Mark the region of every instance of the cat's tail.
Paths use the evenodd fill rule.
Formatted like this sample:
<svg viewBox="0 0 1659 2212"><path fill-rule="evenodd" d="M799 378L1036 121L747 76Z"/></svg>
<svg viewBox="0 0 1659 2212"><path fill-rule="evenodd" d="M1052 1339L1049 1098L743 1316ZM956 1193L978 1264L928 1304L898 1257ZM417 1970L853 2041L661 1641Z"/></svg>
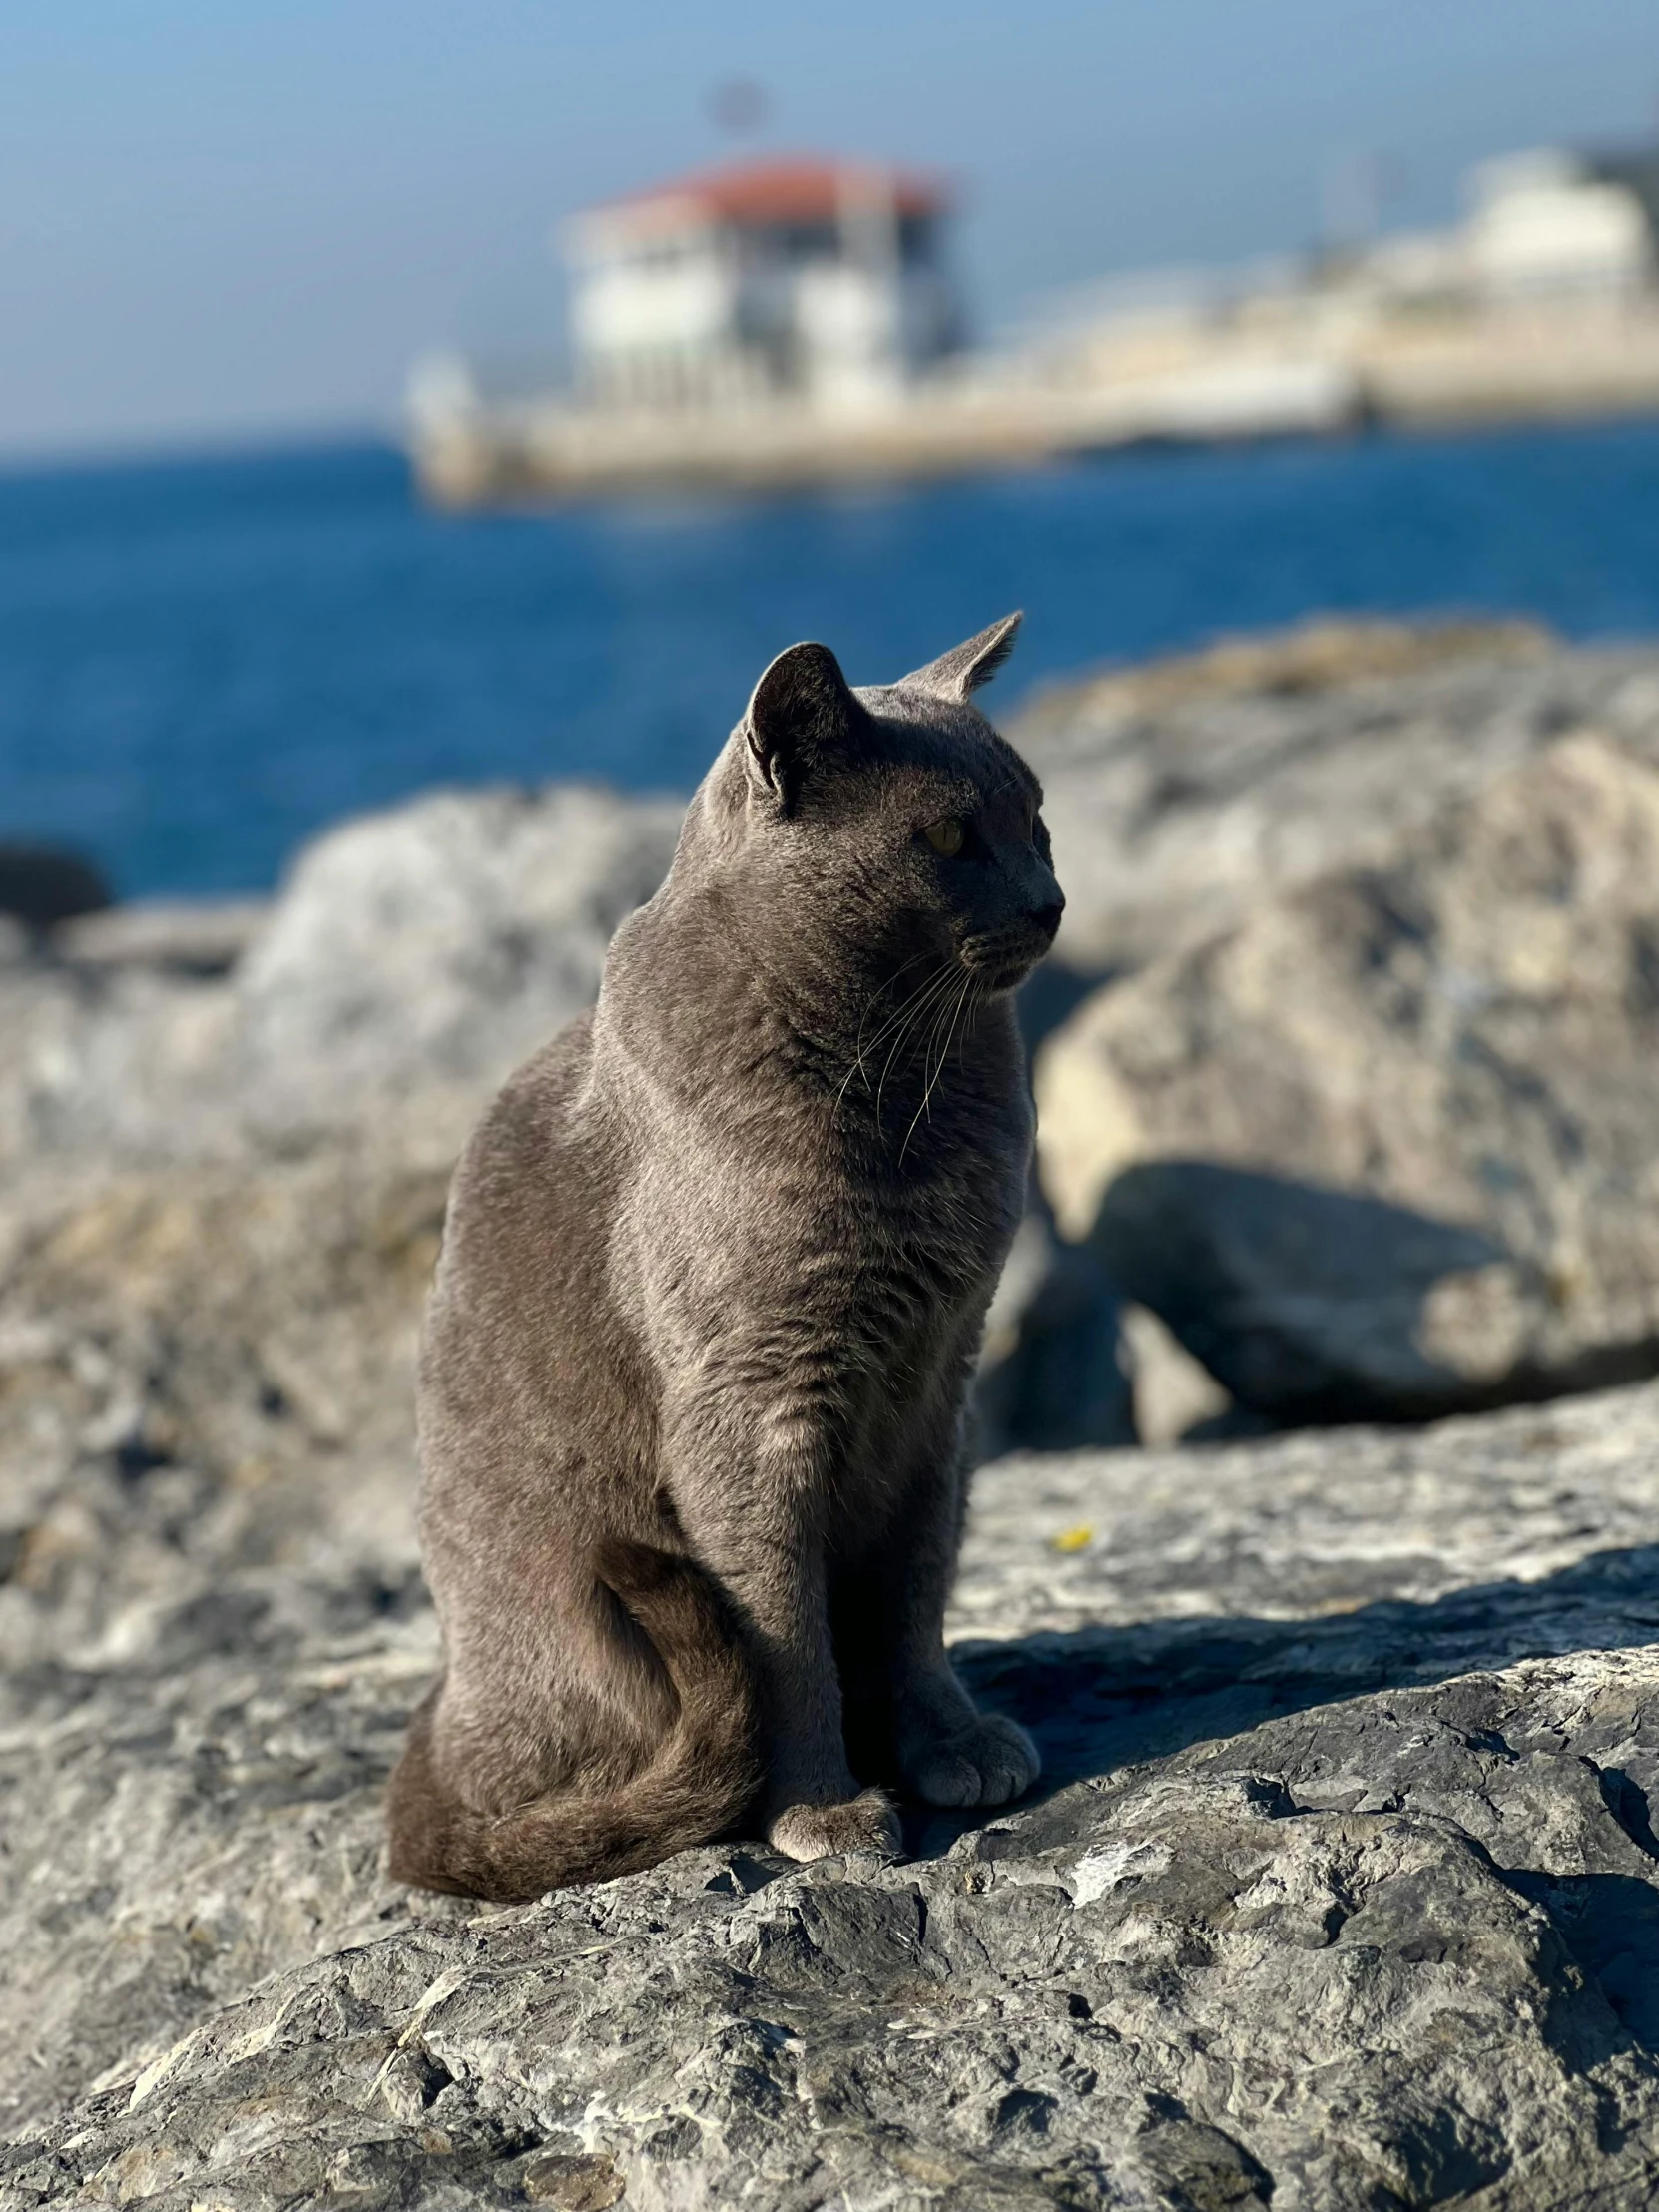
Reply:
<svg viewBox="0 0 1659 2212"><path fill-rule="evenodd" d="M696 1561L621 1539L609 1539L598 1556L597 1570L656 1648L679 1699L679 1714L656 1755L635 1777L604 1793L553 1795L496 1816L476 1812L457 1801L434 1763L431 1728L436 1692L416 1714L388 1798L391 1877L411 1885L504 1902L522 1902L559 1887L604 1880L647 1868L686 1848L711 1841L739 1821L758 1794L761 1778L754 1679L719 1591Z"/></svg>

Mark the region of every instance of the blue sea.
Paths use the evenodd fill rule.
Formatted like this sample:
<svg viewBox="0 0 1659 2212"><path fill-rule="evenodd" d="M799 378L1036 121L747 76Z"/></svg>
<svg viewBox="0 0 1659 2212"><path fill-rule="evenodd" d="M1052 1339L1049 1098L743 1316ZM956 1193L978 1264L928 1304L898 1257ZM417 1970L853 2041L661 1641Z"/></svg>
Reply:
<svg viewBox="0 0 1659 2212"><path fill-rule="evenodd" d="M689 790L740 713L756 674L782 645L809 635L830 642L854 682L892 678L1016 605L1029 615L1018 656L992 698L1005 705L1045 678L1323 612L1531 614L1576 639L1659 633L1659 424L1130 454L1019 476L764 502L666 502L457 517L423 509L397 453L371 445L0 475L0 840L42 839L83 850L129 895L258 891L319 826L438 784L583 776L634 789Z"/></svg>

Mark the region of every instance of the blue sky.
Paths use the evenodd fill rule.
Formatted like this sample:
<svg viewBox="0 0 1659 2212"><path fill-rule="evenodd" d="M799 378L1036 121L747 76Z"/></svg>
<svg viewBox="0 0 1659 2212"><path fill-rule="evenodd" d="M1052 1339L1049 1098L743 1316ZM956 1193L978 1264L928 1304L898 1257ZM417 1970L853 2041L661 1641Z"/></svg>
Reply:
<svg viewBox="0 0 1659 2212"><path fill-rule="evenodd" d="M744 73L769 88L774 113L760 144L892 155L945 169L965 202L958 252L983 325L1007 320L1043 291L1137 265L1223 259L1306 244L1318 233L1322 177L1357 151L1384 159L1390 225L1449 216L1463 169L1484 154L1541 142L1619 140L1659 129L1659 8L1650 0L839 0L834 8L529 0L5 0L0 31L0 452L17 454L386 423L411 354L437 341L525 359L556 344L561 316L551 226L586 201L727 151L705 110L711 84Z"/></svg>

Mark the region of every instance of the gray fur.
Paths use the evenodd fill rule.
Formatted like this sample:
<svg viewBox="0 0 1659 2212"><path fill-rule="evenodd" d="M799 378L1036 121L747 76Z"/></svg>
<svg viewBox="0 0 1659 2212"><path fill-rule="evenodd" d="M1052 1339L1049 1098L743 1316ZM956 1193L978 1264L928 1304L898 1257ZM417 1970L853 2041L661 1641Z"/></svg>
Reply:
<svg viewBox="0 0 1659 2212"><path fill-rule="evenodd" d="M975 1711L946 1662L941 1629L964 1508L964 1401L986 1308L1022 1210L1033 1127L1012 989L1051 943L1061 907L1031 774L968 700L1008 649L1015 616L894 686L851 692L827 647L798 645L775 660L691 806L667 881L616 933L596 1009L553 1040L504 1088L457 1168L420 1382L424 1554L445 1637L446 1676L415 1722L391 1795L392 1869L408 1881L508 1899L627 1870L752 1818L791 1857L896 1843L889 1784L939 1806L1004 1803L1035 1779L1036 1752L1011 1722ZM968 824L962 852L942 857L924 832L948 817Z"/></svg>

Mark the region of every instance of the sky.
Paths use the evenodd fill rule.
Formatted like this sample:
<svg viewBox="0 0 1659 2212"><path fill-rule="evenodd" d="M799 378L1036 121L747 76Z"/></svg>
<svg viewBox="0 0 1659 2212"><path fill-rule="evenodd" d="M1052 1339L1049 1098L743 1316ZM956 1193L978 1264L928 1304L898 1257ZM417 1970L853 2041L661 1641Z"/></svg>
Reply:
<svg viewBox="0 0 1659 2212"><path fill-rule="evenodd" d="M0 455L9 458L383 428L393 423L411 359L453 345L515 372L557 357L563 288L551 242L558 220L597 198L740 151L813 149L903 160L945 171L961 195L957 257L981 330L1009 323L1060 287L1143 266L1215 262L1307 246L1319 237L1328 179L1359 156L1379 163L1386 228L1448 219L1470 162L1530 144L1616 142L1659 132L1659 5L1650 0L837 0L833 7L566 0L4 0L0 8ZM738 76L766 87L770 114L759 134L735 143L710 116L710 88Z"/></svg>

